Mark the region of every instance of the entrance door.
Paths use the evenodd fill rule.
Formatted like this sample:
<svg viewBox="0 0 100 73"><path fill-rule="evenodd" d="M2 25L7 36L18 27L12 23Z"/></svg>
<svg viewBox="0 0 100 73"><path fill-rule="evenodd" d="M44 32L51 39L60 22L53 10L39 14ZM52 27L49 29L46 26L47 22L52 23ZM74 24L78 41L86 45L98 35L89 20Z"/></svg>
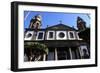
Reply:
<svg viewBox="0 0 100 73"><path fill-rule="evenodd" d="M57 48L57 52L58 60L66 60L67 58L67 53L66 49L62 47L63 48Z"/></svg>
<svg viewBox="0 0 100 73"><path fill-rule="evenodd" d="M76 47L71 47L71 49L72 59L80 59L81 57L80 56L79 49Z"/></svg>
<svg viewBox="0 0 100 73"><path fill-rule="evenodd" d="M53 48L49 48L49 52L48 53L47 58L48 62L50 60L55 60L55 49Z"/></svg>

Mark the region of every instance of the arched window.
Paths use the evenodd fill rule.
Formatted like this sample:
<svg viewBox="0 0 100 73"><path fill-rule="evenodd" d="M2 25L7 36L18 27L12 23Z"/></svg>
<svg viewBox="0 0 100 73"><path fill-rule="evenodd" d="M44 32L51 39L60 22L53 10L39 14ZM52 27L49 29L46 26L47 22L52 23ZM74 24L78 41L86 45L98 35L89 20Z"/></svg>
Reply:
<svg viewBox="0 0 100 73"><path fill-rule="evenodd" d="M31 32L30 34L29 32L28 35L26 37L28 38L32 36Z"/></svg>
<svg viewBox="0 0 100 73"><path fill-rule="evenodd" d="M70 32L70 38L74 38L74 36L73 32Z"/></svg>
<svg viewBox="0 0 100 73"><path fill-rule="evenodd" d="M49 34L49 38L53 38L53 32L50 32Z"/></svg>
<svg viewBox="0 0 100 73"><path fill-rule="evenodd" d="M36 40L44 40L44 31L40 31L37 33Z"/></svg>
<svg viewBox="0 0 100 73"><path fill-rule="evenodd" d="M46 37L47 35L47 40L54 40L55 38L55 31L48 31Z"/></svg>
<svg viewBox="0 0 100 73"><path fill-rule="evenodd" d="M76 39L75 35L75 31L68 31L68 38L71 40L75 40Z"/></svg>
<svg viewBox="0 0 100 73"><path fill-rule="evenodd" d="M25 38L24 36L25 40L32 40L33 34L35 32L31 31L27 31L25 34Z"/></svg>

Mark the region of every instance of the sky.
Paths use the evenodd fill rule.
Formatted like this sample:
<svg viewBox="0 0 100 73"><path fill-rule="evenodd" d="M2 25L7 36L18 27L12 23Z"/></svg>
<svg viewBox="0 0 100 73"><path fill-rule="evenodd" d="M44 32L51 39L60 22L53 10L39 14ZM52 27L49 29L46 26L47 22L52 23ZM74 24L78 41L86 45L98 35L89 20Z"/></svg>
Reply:
<svg viewBox="0 0 100 73"><path fill-rule="evenodd" d="M47 26L51 26L56 25L60 23L61 23L68 26L73 27L77 29L77 18L78 16L82 18L86 23L86 26L89 27L90 25L90 14L76 13L68 13L54 12L44 12L30 11L24 11L24 28L28 28L30 23L30 21L34 16L38 14L41 15L42 19L41 23L42 21L42 25L41 28L46 28Z"/></svg>

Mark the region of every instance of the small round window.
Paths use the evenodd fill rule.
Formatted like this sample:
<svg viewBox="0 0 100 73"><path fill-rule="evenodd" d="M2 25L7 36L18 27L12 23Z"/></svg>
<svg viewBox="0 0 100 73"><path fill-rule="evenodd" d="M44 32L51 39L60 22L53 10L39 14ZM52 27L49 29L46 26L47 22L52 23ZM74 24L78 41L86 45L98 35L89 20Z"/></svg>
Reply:
<svg viewBox="0 0 100 73"><path fill-rule="evenodd" d="M27 38L31 37L32 35L30 32L27 36Z"/></svg>
<svg viewBox="0 0 100 73"><path fill-rule="evenodd" d="M65 36L66 35L62 32L60 32L59 35L60 38L64 38Z"/></svg>

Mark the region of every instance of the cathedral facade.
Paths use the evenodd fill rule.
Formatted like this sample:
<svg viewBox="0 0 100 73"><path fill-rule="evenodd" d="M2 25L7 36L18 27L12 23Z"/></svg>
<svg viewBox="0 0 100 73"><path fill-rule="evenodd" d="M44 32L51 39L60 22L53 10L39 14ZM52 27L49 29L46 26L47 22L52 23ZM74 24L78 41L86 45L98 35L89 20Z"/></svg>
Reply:
<svg viewBox="0 0 100 73"><path fill-rule="evenodd" d="M48 27L44 29L40 28L42 24L41 23L41 16L39 15L37 15L31 19L30 23L29 28L25 28L24 41L24 54L25 58L24 61L42 61L59 60L66 60L83 59L89 59L90 57L90 47L89 40L90 42L89 34L88 37L86 37L86 34L88 34L90 29L86 27L86 23L82 18L78 17L77 18L77 27L78 29L73 28L75 27L71 27L65 24L60 23L53 26Z"/></svg>

